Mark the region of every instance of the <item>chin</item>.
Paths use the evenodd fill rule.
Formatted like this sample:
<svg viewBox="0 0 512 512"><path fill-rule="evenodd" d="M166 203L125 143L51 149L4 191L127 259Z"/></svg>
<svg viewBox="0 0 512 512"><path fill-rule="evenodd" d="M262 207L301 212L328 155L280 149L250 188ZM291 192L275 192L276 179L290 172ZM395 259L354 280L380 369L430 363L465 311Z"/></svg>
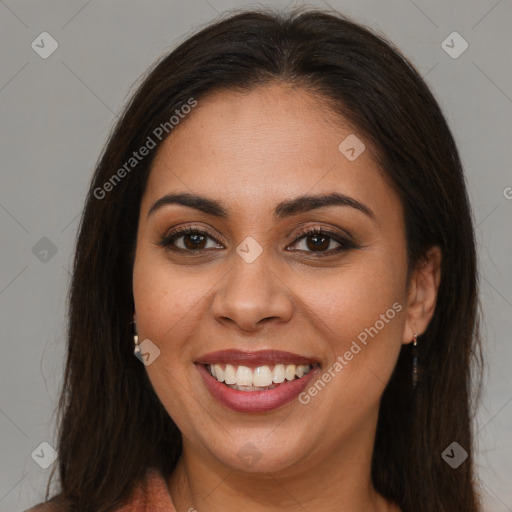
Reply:
<svg viewBox="0 0 512 512"><path fill-rule="evenodd" d="M258 473L273 473L285 471L302 464L306 456L305 441L298 432L291 433L282 431L278 433L266 429L258 436L253 432L250 436L245 432L233 433L232 437L227 436L213 445L210 438L207 448L217 460L237 472Z"/></svg>

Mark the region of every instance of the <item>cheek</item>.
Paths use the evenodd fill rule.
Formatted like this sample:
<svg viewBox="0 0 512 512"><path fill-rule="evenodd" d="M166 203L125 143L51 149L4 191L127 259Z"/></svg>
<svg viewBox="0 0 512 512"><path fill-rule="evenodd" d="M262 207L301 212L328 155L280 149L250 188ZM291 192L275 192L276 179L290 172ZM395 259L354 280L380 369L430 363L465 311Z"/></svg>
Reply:
<svg viewBox="0 0 512 512"><path fill-rule="evenodd" d="M206 293L210 287L207 273L195 272L172 265L161 254L150 249L141 248L137 253L133 273L133 292L139 333L148 338L154 339L156 343L164 343L166 339L180 340L187 336L188 330L192 329L205 299Z"/></svg>
<svg viewBox="0 0 512 512"><path fill-rule="evenodd" d="M338 271L331 273L323 279L311 281L305 281L301 295L307 298L307 304L315 316L324 321L327 327L332 327L332 336L344 339L348 336L356 336L361 330L372 325L396 302L402 303L404 299L402 281L406 277L397 274L384 263L380 263L376 258L368 258L368 262L364 262L338 269Z"/></svg>
<svg viewBox="0 0 512 512"><path fill-rule="evenodd" d="M194 395L194 389L190 377L195 371L192 364L187 342L197 330L198 317L201 300L205 293L205 289L195 286L188 273L172 268L164 258L150 247L138 247L133 272L133 291L137 321L137 329L140 340L149 339L160 349L159 356L145 368L154 390L165 409L178 425L181 431L187 433L194 421L194 415L201 413L196 408L197 404L189 398Z"/></svg>
<svg viewBox="0 0 512 512"><path fill-rule="evenodd" d="M331 398L346 404L367 400L370 404L376 400L389 380L401 348L402 333L405 319L405 298L403 294L403 285L406 269L400 268L400 262L394 263L380 254L368 257L366 261L359 260L359 264L340 269L321 282L305 284L301 294L308 299L307 305L315 322L319 336L328 342L329 356L328 368L338 361L338 365L332 369L335 376L326 376L332 391Z"/></svg>

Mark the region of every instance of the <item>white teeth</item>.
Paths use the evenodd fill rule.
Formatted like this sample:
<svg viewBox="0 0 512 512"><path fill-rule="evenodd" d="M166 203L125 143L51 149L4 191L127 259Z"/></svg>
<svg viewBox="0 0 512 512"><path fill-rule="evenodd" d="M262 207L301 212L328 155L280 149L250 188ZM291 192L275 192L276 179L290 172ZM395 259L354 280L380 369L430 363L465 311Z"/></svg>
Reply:
<svg viewBox="0 0 512 512"><path fill-rule="evenodd" d="M297 365L295 372L295 375L300 378L307 374L310 371L311 367L310 365Z"/></svg>
<svg viewBox="0 0 512 512"><path fill-rule="evenodd" d="M220 364L215 364L210 367L210 370L213 376L220 382L224 382L225 377L225 373ZM214 371L212 371L212 368L214 368Z"/></svg>
<svg viewBox="0 0 512 512"><path fill-rule="evenodd" d="M225 370L224 375L224 379L226 384L235 384L236 382L236 375L234 367L231 365L227 364Z"/></svg>
<svg viewBox="0 0 512 512"><path fill-rule="evenodd" d="M263 388L274 388L273 384L278 384L298 378L302 377L311 371L312 365L277 364L272 368L266 365L253 368L241 365L221 364L210 364L209 369L210 373L217 381L225 383L234 389L238 389L246 391L260 390Z"/></svg>
<svg viewBox="0 0 512 512"><path fill-rule="evenodd" d="M285 368L283 364L279 364L274 366L272 379L274 383L280 383L284 382L285 378Z"/></svg>
<svg viewBox="0 0 512 512"><path fill-rule="evenodd" d="M236 373L236 384L239 386L253 386L253 377L251 369L245 366L239 366Z"/></svg>
<svg viewBox="0 0 512 512"><path fill-rule="evenodd" d="M293 380L295 377L295 372L296 366L292 364L286 366L285 373L286 380Z"/></svg>
<svg viewBox="0 0 512 512"><path fill-rule="evenodd" d="M270 386L273 381L273 376L271 371L268 366L262 366L254 369L252 377L252 382L253 386L264 387Z"/></svg>

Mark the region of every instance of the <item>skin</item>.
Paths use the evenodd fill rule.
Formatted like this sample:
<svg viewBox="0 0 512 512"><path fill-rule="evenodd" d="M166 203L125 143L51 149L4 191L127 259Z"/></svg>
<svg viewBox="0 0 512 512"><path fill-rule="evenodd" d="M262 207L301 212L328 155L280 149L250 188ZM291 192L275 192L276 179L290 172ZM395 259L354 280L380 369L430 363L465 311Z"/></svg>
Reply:
<svg viewBox="0 0 512 512"><path fill-rule="evenodd" d="M141 205L133 277L136 325L140 340L149 338L162 352L146 370L160 400L183 434L183 455L167 484L178 512L191 509L215 511L251 510L255 512L309 510L362 512L400 510L374 491L369 474L380 400L403 345L425 330L433 314L439 284L441 253L432 247L407 283L405 228L400 198L382 178L367 140L365 151L354 161L349 161L337 148L349 134L358 134L343 119L330 113L320 97L286 84L272 84L243 93L220 91L201 99L192 113L175 128L156 155ZM296 400L274 411L253 414L235 412L218 403L207 391L194 363L204 353L231 348L248 351L278 349L320 359L323 374L365 329L371 326L397 302L403 307L321 391L305 405ZM282 219L272 217L277 203L303 195L323 194L340 192L368 206L375 218L347 206L327 206ZM191 249L175 252L157 244L171 229L189 223L210 234L206 255L194 255ZM299 226L328 228L342 235L349 233L358 246L320 258L311 239L297 236ZM221 202L229 214L224 220L183 205L166 205L147 215L152 205L165 194L180 192L198 194ZM264 251L249 265L235 250L248 235L254 238ZM259 457L251 466L237 454L250 441ZM330 237L323 252L340 246ZM173 242L183 249L185 240L182 236Z"/></svg>

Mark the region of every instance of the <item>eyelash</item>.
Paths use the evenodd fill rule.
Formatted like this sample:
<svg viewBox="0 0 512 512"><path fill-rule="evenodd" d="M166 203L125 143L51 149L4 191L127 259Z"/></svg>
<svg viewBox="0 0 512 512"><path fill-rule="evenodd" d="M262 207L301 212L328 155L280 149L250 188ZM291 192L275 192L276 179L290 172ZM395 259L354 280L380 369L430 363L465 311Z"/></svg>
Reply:
<svg viewBox="0 0 512 512"><path fill-rule="evenodd" d="M325 251L307 251L299 250L299 252L305 252L309 253L315 257L324 257L331 256L350 249L354 249L359 248L354 242L338 233L321 227L314 227L312 228L301 228L298 233L296 238L292 245L309 236L324 236L329 238L340 244L339 247ZM156 244L173 252L184 253L194 253L190 255L202 255L212 250L210 249L184 249L173 246L173 242L186 235L192 234L196 234L205 236L220 244L217 240L206 231L192 226L187 226L166 235Z"/></svg>

